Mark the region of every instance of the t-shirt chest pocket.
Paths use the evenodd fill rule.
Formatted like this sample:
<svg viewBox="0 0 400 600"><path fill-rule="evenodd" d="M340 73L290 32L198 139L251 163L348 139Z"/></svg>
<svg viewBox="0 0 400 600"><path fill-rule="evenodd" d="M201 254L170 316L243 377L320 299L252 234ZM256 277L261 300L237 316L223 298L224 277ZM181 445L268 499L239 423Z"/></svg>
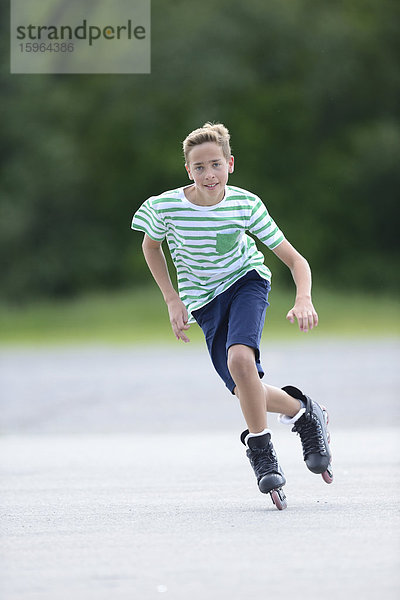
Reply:
<svg viewBox="0 0 400 600"><path fill-rule="evenodd" d="M240 235L240 231L237 231L233 233L217 233L216 240L216 252L219 254L224 254L228 252L233 249Z"/></svg>

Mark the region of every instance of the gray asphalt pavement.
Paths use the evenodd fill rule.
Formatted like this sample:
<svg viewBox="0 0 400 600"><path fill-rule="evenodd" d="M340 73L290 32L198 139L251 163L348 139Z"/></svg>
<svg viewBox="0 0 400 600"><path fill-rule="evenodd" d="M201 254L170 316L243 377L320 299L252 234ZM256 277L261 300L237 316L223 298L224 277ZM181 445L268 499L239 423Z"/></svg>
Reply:
<svg viewBox="0 0 400 600"><path fill-rule="evenodd" d="M268 496L260 494L238 436L244 424L238 407L213 372L204 348L193 346L158 349L116 348L26 349L0 350L0 433L1 505L0 596L1 600L128 599L181 599L270 597L310 599L360 596L368 600L399 597L399 402L399 346L394 340L330 342L308 340L294 345L280 344L263 349L263 362L270 382L275 385L296 384L330 409L335 481L329 486L305 469L298 438L271 416L275 447L287 478L288 510L277 512Z"/></svg>

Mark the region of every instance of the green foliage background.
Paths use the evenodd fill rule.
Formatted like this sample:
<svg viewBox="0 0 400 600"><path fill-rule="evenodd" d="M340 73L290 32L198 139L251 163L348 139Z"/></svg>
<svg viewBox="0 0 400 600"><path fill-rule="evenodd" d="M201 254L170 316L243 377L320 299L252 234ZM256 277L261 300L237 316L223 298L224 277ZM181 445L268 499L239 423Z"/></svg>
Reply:
<svg viewBox="0 0 400 600"><path fill-rule="evenodd" d="M400 3L396 0L337 0L333 2L306 0L221 0L215 3L197 3L180 0L152 0L152 75L10 75L7 34L9 15L2 4L1 131L0 214L1 298L16 303L39 297L63 297L95 289L115 289L146 281L149 277L140 251L141 235L129 230L132 213L147 197L186 183L180 144L187 133L207 120L224 122L230 130L237 169L230 182L258 193L291 242L310 260L317 281L343 289L398 291L398 198L400 186L399 49ZM274 258L269 252L267 261L274 268Z"/></svg>

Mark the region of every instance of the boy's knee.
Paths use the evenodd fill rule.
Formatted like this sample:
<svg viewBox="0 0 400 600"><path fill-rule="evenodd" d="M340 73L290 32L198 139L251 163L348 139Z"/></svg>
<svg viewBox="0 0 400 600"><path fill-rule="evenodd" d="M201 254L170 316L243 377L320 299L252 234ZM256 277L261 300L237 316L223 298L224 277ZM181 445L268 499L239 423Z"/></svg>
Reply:
<svg viewBox="0 0 400 600"><path fill-rule="evenodd" d="M255 363L255 356L254 349L248 346L236 344L230 347L228 351L228 368L232 376L235 381L251 376L256 368Z"/></svg>

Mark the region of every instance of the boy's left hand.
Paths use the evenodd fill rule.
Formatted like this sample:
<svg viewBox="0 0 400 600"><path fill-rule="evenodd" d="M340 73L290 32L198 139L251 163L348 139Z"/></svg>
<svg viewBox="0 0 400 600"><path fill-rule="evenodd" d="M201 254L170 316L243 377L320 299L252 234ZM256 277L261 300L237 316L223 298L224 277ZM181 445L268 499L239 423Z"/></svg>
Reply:
<svg viewBox="0 0 400 600"><path fill-rule="evenodd" d="M286 319L290 321L293 324L296 318L297 319L299 326L300 331L307 332L312 329L318 325L318 315L310 299L302 299L300 298L296 300L294 307L287 313Z"/></svg>

